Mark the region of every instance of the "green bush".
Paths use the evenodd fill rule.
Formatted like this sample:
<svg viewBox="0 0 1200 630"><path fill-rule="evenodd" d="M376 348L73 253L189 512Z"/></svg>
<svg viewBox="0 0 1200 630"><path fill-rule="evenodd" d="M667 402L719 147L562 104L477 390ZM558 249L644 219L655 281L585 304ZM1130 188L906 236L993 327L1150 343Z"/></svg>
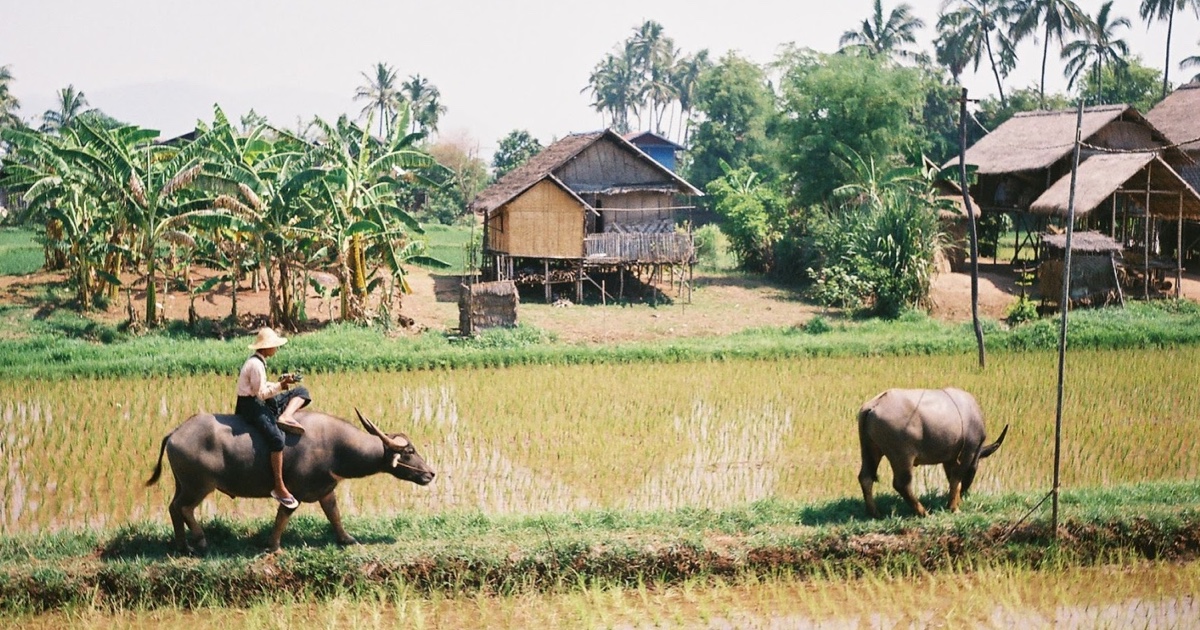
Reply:
<svg viewBox="0 0 1200 630"><path fill-rule="evenodd" d="M1038 317L1037 302L1027 296L1021 296L1018 301L1012 304L1007 310L1004 318L1006 323L1013 326L1029 321L1036 320Z"/></svg>

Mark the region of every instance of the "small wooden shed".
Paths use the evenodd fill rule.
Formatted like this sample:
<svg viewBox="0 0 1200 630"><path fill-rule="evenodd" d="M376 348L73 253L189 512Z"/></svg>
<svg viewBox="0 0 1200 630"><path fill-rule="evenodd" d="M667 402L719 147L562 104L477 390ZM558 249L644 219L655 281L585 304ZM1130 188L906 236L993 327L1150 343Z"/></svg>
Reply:
<svg viewBox="0 0 1200 630"><path fill-rule="evenodd" d="M1158 288L1151 278L1165 269L1166 261L1155 260L1162 222L1175 224L1175 260L1171 264L1176 276L1174 284L1177 297L1181 297L1183 221L1200 219L1200 195L1155 152L1141 153L1103 154L1092 155L1080 164L1076 177L1075 214L1080 225L1107 226L1110 238L1127 261L1135 258L1142 268L1138 275L1142 285L1138 293L1144 298L1150 297ZM1035 214L1065 219L1068 215L1071 195L1071 179L1069 175L1057 182L1032 203L1030 209ZM1103 221L1098 220L1097 214L1104 214Z"/></svg>
<svg viewBox="0 0 1200 630"><path fill-rule="evenodd" d="M1069 298L1072 302L1098 306L1116 302L1123 305L1124 298L1118 276L1116 259L1121 255L1121 245L1108 236L1097 232L1073 232L1071 242L1072 260ZM1063 273L1066 249L1067 234L1041 234L1041 262L1038 267L1038 285L1043 307L1061 302Z"/></svg>
<svg viewBox="0 0 1200 630"><path fill-rule="evenodd" d="M462 286L459 301L459 330L462 335L474 335L485 329L501 327L515 327L518 322L518 314L519 296L514 283L510 281L476 283Z"/></svg>

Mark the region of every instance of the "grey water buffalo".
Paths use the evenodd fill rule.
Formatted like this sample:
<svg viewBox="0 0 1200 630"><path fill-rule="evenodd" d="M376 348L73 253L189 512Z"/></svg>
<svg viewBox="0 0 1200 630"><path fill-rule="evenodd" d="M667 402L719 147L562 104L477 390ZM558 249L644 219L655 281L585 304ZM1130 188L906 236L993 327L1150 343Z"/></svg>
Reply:
<svg viewBox="0 0 1200 630"><path fill-rule="evenodd" d="M176 546L190 551L184 529L185 524L191 531L197 549L204 550L207 545L204 533L194 515L195 508L216 489L234 498L268 498L272 489L268 447L260 432L248 426L236 415L197 414L191 417L163 439L157 464L145 485L153 485L161 476L163 453L168 457L175 480L175 494L169 506ZM421 485L428 485L436 476L404 434L385 434L359 412L358 417L366 432L339 418L315 411L301 411L294 416L307 429L303 436L286 436L283 474L289 490L301 502L319 502L330 523L339 545L355 544L355 540L344 530L334 491L340 480L385 473ZM269 541L269 550L278 550L283 531L294 509L288 509L280 505Z"/></svg>
<svg viewBox="0 0 1200 630"><path fill-rule="evenodd" d="M921 517L926 516L926 510L914 494L911 485L914 468L919 465L942 464L950 485L949 509L957 512L961 498L971 487L980 460L993 454L1001 446L1008 429L1007 424L994 444L983 445L986 438L982 411L972 395L959 389L947 388L938 390L914 389L889 389L863 404L858 414L858 426L862 463L858 477L868 514L876 519L880 516L872 493L881 459L887 457L893 472L893 487Z"/></svg>

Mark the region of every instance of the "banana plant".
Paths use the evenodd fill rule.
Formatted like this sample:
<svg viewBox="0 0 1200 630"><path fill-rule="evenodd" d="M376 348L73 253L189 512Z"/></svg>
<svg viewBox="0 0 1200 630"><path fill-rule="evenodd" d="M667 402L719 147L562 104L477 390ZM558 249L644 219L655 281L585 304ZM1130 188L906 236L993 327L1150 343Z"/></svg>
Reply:
<svg viewBox="0 0 1200 630"><path fill-rule="evenodd" d="M413 234L424 232L411 213L399 205L397 191L407 183L418 182L436 188L427 174L444 168L415 144L424 136L420 133L406 134L408 113L402 111L385 138L375 138L370 134L371 116L362 128L343 116L334 125L318 118L314 122L322 137L313 150L325 172L316 187L318 193L317 204L326 211L324 221L314 227L322 240L330 245L335 256L341 304L341 317L344 321L365 322L368 318L366 305L373 286L370 282L373 271L370 259L383 263L395 284L405 287L403 261Z"/></svg>
<svg viewBox="0 0 1200 630"><path fill-rule="evenodd" d="M81 143L89 149L86 153L88 167L106 181L108 195L122 207L133 233L130 250L140 256L146 272L145 324L152 327L159 322L157 286L158 276L157 248L169 238L176 239L187 236L183 228L193 221L228 213L212 206L212 199L193 185L204 169L204 155L210 136L209 130L200 127L197 139L181 147L155 143L159 132L131 126L104 128L79 118L74 129Z"/></svg>

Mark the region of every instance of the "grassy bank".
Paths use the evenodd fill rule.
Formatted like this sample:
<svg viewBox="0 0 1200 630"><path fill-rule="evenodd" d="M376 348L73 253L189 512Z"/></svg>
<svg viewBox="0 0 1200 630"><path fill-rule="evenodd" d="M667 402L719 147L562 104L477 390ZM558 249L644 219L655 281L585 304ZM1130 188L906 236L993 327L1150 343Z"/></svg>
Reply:
<svg viewBox="0 0 1200 630"><path fill-rule="evenodd" d="M299 337L281 360L287 369L314 372L351 371L396 371L544 365L651 362L656 363L809 357L893 356L970 353L975 341L968 324L944 324L916 314L893 321L816 320L803 328L762 328L728 336L683 338L666 342L603 345L568 345L537 329L493 330L476 339L462 339L434 332L396 338L376 329L337 325ZM106 377L227 373L243 359L248 338L217 340L196 339L182 329L132 337L110 327L63 311L32 321L26 308L0 306L0 377ZM1191 302L1134 303L1124 308L1073 312L1069 329L1069 344L1072 349L1148 348L1200 344L1200 307ZM986 328L986 343L991 352L1050 350L1057 347L1058 320L1049 318L1006 329L991 321Z"/></svg>
<svg viewBox="0 0 1200 630"><path fill-rule="evenodd" d="M364 545L345 550L335 547L322 519L298 516L284 538L285 552L265 557L256 550L271 525L266 521L208 521L211 554L202 559L173 555L168 548L168 527L137 523L114 532L68 533L0 539L0 609L11 614L90 606L119 610L163 607L246 606L268 600L323 600L336 597L383 598L399 590L458 596L570 591L601 586L636 586L718 578L728 583L781 574L802 578L852 577L872 573L896 576L941 570L970 571L999 566L1050 570L1139 559L1194 560L1200 552L1200 515L1193 497L1200 495L1200 482L1175 482L1064 491L1062 537L1055 541L1043 513L1027 523L1018 522L1042 497L1041 493L973 497L960 515L938 512L926 520L898 516L881 521L861 521L861 501L849 499L813 504L764 501L725 510L684 509L656 512L589 511L541 516L495 517L469 513L378 519L350 519L348 526ZM905 513L898 497L882 496L884 512ZM926 497L935 507L945 501Z"/></svg>

